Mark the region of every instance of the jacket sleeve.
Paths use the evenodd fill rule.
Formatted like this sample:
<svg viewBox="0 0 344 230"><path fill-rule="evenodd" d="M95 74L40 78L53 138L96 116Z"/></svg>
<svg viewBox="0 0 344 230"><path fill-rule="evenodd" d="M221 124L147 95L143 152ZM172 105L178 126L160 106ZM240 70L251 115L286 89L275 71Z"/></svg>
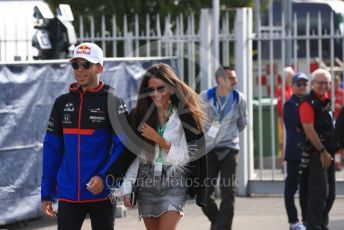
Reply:
<svg viewBox="0 0 344 230"><path fill-rule="evenodd" d="M237 124L240 133L247 125L248 121L248 116L247 105L246 101L243 96L243 95L240 94L239 107L239 109L240 115L238 119Z"/></svg>
<svg viewBox="0 0 344 230"><path fill-rule="evenodd" d="M139 157L137 157L132 163L126 172L124 177L123 182L118 190L117 192L116 190L116 197L122 197L132 192L133 190L133 185L134 185L136 181L139 168Z"/></svg>
<svg viewBox="0 0 344 230"><path fill-rule="evenodd" d="M191 114L192 113L183 113L179 115L179 116L183 126L188 147L190 152L194 153L195 160L190 160L187 166L189 169L188 179L191 179L188 191L189 196L193 198L196 196L196 204L201 207L205 207L207 204L207 199L208 187L206 181L208 176L207 169L208 171L207 162L207 157L205 145L205 138L203 132L197 128L197 125Z"/></svg>
<svg viewBox="0 0 344 230"><path fill-rule="evenodd" d="M51 113L48 124L48 127L44 138L43 145L43 168L41 186L41 197L42 201L45 200L56 201L57 183L57 172L60 166L63 156L64 152L63 133L62 129L62 125L59 112L59 99L57 99L54 104Z"/></svg>
<svg viewBox="0 0 344 230"><path fill-rule="evenodd" d="M207 90L203 91L200 93L200 99L201 99L203 103L207 103L208 101L207 94Z"/></svg>
<svg viewBox="0 0 344 230"><path fill-rule="evenodd" d="M127 136L124 127L119 124L128 124L128 112L125 104L122 99L119 98L114 95L109 95L108 109L112 132L112 146L110 155L105 165L101 169L98 174L98 175L104 179L106 179L107 173L111 167L119 158L123 153L125 149L124 141L125 143Z"/></svg>
<svg viewBox="0 0 344 230"><path fill-rule="evenodd" d="M111 185L118 184L122 183L123 178L127 170L136 157L136 156L130 148L129 150L129 146L133 146L132 140L136 140L132 137L136 134L133 131L131 123L131 116L129 115L124 102L120 99L114 96L110 96L108 104L109 106L109 114L113 131L113 143L112 152L109 160L100 172L101 176L105 177L111 180L106 182Z"/></svg>
<svg viewBox="0 0 344 230"><path fill-rule="evenodd" d="M190 158L189 154L189 150L191 147L192 146L188 146L186 140L184 132L182 132L182 134L181 139L179 144L171 143L171 146L169 151L166 157L166 163L173 165L183 166L186 165Z"/></svg>

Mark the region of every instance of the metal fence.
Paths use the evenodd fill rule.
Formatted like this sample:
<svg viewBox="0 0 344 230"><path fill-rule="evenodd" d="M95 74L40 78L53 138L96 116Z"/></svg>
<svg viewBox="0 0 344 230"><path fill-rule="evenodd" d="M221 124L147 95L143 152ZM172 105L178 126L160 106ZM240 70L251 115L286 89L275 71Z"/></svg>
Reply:
<svg viewBox="0 0 344 230"><path fill-rule="evenodd" d="M161 20L159 15L151 16L146 14L145 21L140 21L138 15L134 16L131 22L126 15L123 19L123 25L118 24L119 19L114 15L110 20L101 15L100 19L100 26L95 25L96 20L94 16L82 17L79 18L79 42L88 41L95 42L99 44L105 52L105 56L119 57L178 56L180 59L179 67L180 73L180 77L188 82L191 86L195 86L200 69L201 58L200 54L208 51L206 49L209 42L207 36L212 32L208 30L211 22L211 10L203 9L200 18L196 19L194 15L181 15L172 20L170 15ZM226 63L234 62L233 57L234 37L229 26L230 20L230 12L225 12L221 20L220 46L223 47L221 54L221 59ZM102 28L96 32L95 28ZM105 23L111 21L110 25Z"/></svg>
<svg viewBox="0 0 344 230"><path fill-rule="evenodd" d="M343 25L337 26L338 22L334 20L336 15L332 12L328 19L319 13L314 23L314 17L308 13L305 19L293 14L293 24L289 25L285 22L283 13L278 15L279 21L273 14L272 1L270 1L271 6L269 11L267 24L263 19L257 23L256 33L253 32L252 10L248 8L243 8L220 13L218 41L214 34L215 18L210 9L203 9L200 18L196 19L194 15L181 15L173 19L169 16L162 20L158 15L147 15L144 22L139 20L139 16L135 16L130 21L126 15L123 19L123 25L119 25L116 15L109 20L104 16L97 18L93 16L80 17L79 22L78 42L89 41L98 43L103 49L108 57L178 56L179 76L197 91L203 90L214 84L213 75L215 67L221 64L235 64L239 78L238 89L244 93L248 102L250 121L248 127L241 135L241 150L238 171L239 194L244 195L250 193L281 193L284 179L283 161L278 141L278 135L275 91L277 86L284 88L286 83L282 68L290 64L295 69L310 74L314 68L321 67L330 70L333 78L337 73L342 75L344 66L342 61L344 52ZM218 44L220 53L216 54L213 49L214 43ZM322 28L325 21L330 23L327 30ZM343 180L344 176L340 173L336 179ZM332 92L334 92L334 81L332 81ZM288 26L293 29L286 30ZM281 97L284 98L284 90ZM287 60L288 54L291 58Z"/></svg>

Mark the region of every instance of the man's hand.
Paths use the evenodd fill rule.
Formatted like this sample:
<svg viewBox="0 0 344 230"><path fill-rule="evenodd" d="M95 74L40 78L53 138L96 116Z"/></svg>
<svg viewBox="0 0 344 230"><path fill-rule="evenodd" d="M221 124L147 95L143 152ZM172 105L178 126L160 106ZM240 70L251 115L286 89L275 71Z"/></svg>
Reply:
<svg viewBox="0 0 344 230"><path fill-rule="evenodd" d="M330 166L331 162L333 159L331 155L326 151L325 151L321 153L320 152L320 156L323 169L325 170Z"/></svg>
<svg viewBox="0 0 344 230"><path fill-rule="evenodd" d="M43 214L48 216L55 217L57 213L53 208L52 205L52 201L43 201L42 204L42 208Z"/></svg>
<svg viewBox="0 0 344 230"><path fill-rule="evenodd" d="M87 189L93 194L96 195L100 193L104 190L104 184L102 178L101 178L98 176L93 176L86 185L87 185Z"/></svg>

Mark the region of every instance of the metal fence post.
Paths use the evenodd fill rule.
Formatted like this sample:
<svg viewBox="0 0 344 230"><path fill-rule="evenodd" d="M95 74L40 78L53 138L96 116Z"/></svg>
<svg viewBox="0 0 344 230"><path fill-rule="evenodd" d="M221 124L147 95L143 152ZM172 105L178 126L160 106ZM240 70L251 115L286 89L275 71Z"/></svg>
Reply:
<svg viewBox="0 0 344 230"><path fill-rule="evenodd" d="M249 119L247 128L240 134L240 151L239 155L237 180L238 184L238 195L243 196L248 196L248 182L253 171L253 128L252 89L252 42L251 38L252 32L252 10L249 8L240 8L236 10L235 31L235 36L236 40L235 49L236 68L238 79L238 90L244 93L247 103Z"/></svg>
<svg viewBox="0 0 344 230"><path fill-rule="evenodd" d="M215 70L219 67L219 36L220 18L220 1L218 0L213 0L212 7L213 28L213 55L212 62L213 60L212 67L212 71L214 74Z"/></svg>
<svg viewBox="0 0 344 230"><path fill-rule="evenodd" d="M211 71L212 55L211 49L212 45L211 46L212 36L212 31L211 14L209 9L202 9L201 12L200 33L200 66L201 68L200 73L201 87L201 91L205 90L210 86L212 85L212 81L211 81L213 74Z"/></svg>

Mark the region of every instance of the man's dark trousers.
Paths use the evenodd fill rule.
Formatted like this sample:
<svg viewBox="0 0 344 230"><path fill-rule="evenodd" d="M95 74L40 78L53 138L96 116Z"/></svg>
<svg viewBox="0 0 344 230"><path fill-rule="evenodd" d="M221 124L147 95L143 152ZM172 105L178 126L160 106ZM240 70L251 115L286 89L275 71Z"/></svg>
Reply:
<svg viewBox="0 0 344 230"><path fill-rule="evenodd" d="M63 201L59 201L58 206L57 223L58 221L58 230L80 230L85 218L88 213L91 221L92 230L114 230L114 221L113 210L115 210L116 206L112 205L110 200L106 200L104 201L85 203L71 203Z"/></svg>
<svg viewBox="0 0 344 230"><path fill-rule="evenodd" d="M299 197L301 209L302 218L302 222L305 223L307 218L306 214L308 197L308 170L304 170L300 172L300 160L287 160L287 176L285 180L284 200L288 216L288 223L294 223L299 222L297 213L297 209L295 205L294 197L299 187Z"/></svg>
<svg viewBox="0 0 344 230"><path fill-rule="evenodd" d="M236 161L238 150L233 149L229 148L223 148L219 149L214 149L208 153L208 173L209 179L208 184L210 185L207 200L207 207L201 209L211 222L211 228L218 230L227 230L231 229L234 213L234 206L236 191L236 173L237 161ZM219 184L221 193L221 201L220 208L218 208L212 195L215 189L215 182L218 177L220 171L220 180ZM217 158L225 153L225 155L223 159Z"/></svg>
<svg viewBox="0 0 344 230"><path fill-rule="evenodd" d="M307 210L307 230L327 230L328 228L329 212L331 209L335 199L335 176L334 163L333 159L330 166L327 170L323 170L319 153L311 156L310 160L309 173L309 196Z"/></svg>

